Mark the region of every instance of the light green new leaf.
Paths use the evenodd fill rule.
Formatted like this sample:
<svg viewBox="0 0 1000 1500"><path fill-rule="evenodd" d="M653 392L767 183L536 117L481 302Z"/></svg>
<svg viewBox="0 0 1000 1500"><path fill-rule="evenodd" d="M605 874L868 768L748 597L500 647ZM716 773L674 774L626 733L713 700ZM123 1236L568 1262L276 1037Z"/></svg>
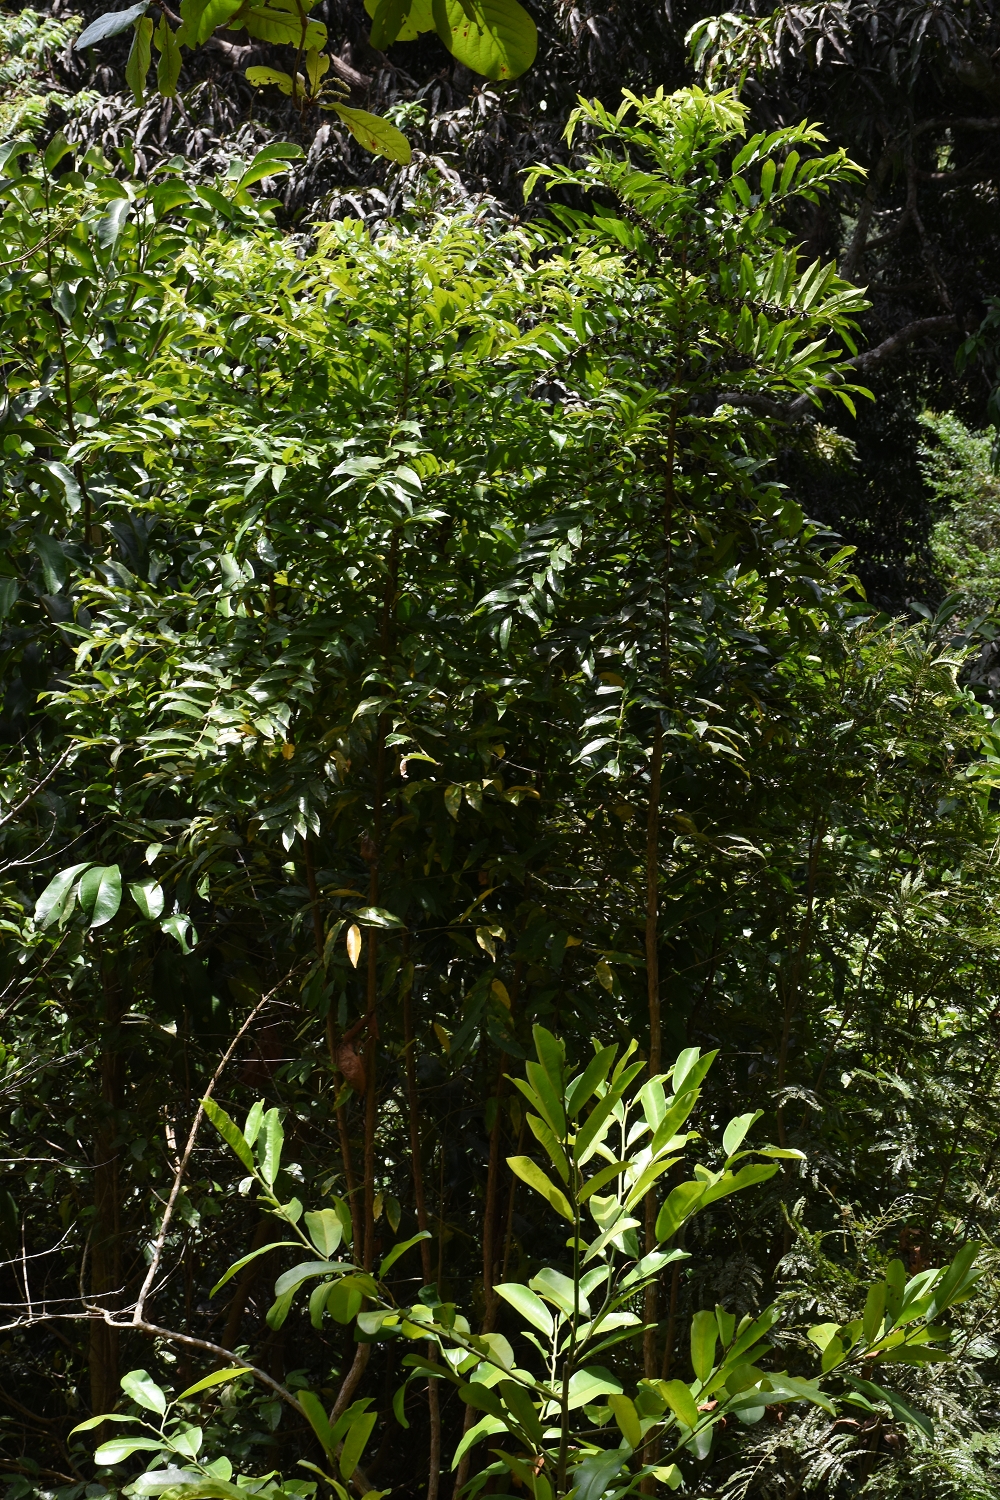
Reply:
<svg viewBox="0 0 1000 1500"><path fill-rule="evenodd" d="M433 16L438 35L455 58L473 71L494 81L516 78L533 65L537 49L537 30L531 15L515 0L457 0L433 0Z"/></svg>
<svg viewBox="0 0 1000 1500"><path fill-rule="evenodd" d="M263 1139L263 1149L261 1155L261 1175L268 1186L272 1188L279 1171L284 1138L283 1131L278 1110L274 1107L266 1112L262 1119Z"/></svg>
<svg viewBox="0 0 1000 1500"><path fill-rule="evenodd" d="M255 66L246 69L245 75L248 81L255 87L275 86L287 96L291 96L295 85L292 76L288 73L265 66Z"/></svg>
<svg viewBox="0 0 1000 1500"><path fill-rule="evenodd" d="M611 1408L618 1426L625 1440L634 1451L642 1444L642 1431L638 1414L634 1405L630 1398L624 1394L609 1394L607 1401Z"/></svg>
<svg viewBox="0 0 1000 1500"><path fill-rule="evenodd" d="M499 1418L488 1414L466 1431L456 1449L451 1464L451 1471L455 1470L466 1452L484 1437L494 1435L508 1430L505 1422Z"/></svg>
<svg viewBox="0 0 1000 1500"><path fill-rule="evenodd" d="M120 1383L122 1390L139 1405L162 1416L166 1412L167 1398L164 1392L144 1370L134 1370L122 1377Z"/></svg>
<svg viewBox="0 0 1000 1500"><path fill-rule="evenodd" d="M230 1382L251 1371L250 1367L239 1366L231 1369L222 1369L214 1371L186 1389L177 1397L179 1401L205 1390Z"/></svg>
<svg viewBox="0 0 1000 1500"><path fill-rule="evenodd" d="M524 1182L542 1195L559 1214L570 1222L574 1223L574 1215L569 1203L565 1196L547 1177L538 1165L528 1157L507 1157L507 1163L511 1170Z"/></svg>
<svg viewBox="0 0 1000 1500"><path fill-rule="evenodd" d="M166 1444L151 1438L137 1437L124 1437L119 1439L112 1439L95 1449L94 1460L99 1465L113 1465L121 1462L137 1451L156 1452L167 1452Z"/></svg>
<svg viewBox="0 0 1000 1500"><path fill-rule="evenodd" d="M692 1429L697 1426L699 1418L697 1404L688 1386L678 1379L668 1382L658 1382L656 1388L660 1393L680 1422Z"/></svg>
<svg viewBox="0 0 1000 1500"><path fill-rule="evenodd" d="M672 1237L686 1220L697 1211L705 1195L707 1184L696 1181L690 1181L678 1185L671 1191L660 1210L656 1222L655 1231L658 1242Z"/></svg>
<svg viewBox="0 0 1000 1500"><path fill-rule="evenodd" d="M715 1352L718 1335L718 1326L715 1312L703 1309L693 1314L690 1330L690 1343L692 1367L697 1378L703 1382L707 1381L714 1366Z"/></svg>
<svg viewBox="0 0 1000 1500"><path fill-rule="evenodd" d="M378 1412L364 1412L355 1418L344 1440L339 1462L340 1473L343 1479L349 1480L357 1467L378 1417Z"/></svg>
<svg viewBox="0 0 1000 1500"><path fill-rule="evenodd" d="M723 1137L723 1152L727 1159L738 1151L751 1127L763 1114L763 1110L758 1110L733 1118L726 1128Z"/></svg>
<svg viewBox="0 0 1000 1500"><path fill-rule="evenodd" d="M305 1228L312 1242L321 1255L330 1258L339 1247L343 1238L343 1226L339 1216L331 1207L317 1211L304 1213Z"/></svg>
<svg viewBox="0 0 1000 1500"><path fill-rule="evenodd" d="M552 1337L554 1326L553 1316L539 1297L525 1286L513 1282L496 1286L497 1293L537 1330L547 1337Z"/></svg>

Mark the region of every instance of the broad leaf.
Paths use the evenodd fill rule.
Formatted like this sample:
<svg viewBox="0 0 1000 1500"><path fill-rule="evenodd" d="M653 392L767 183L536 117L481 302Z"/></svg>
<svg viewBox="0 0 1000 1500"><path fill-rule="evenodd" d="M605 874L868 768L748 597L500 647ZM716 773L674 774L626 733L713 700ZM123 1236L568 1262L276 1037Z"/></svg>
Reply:
<svg viewBox="0 0 1000 1500"><path fill-rule="evenodd" d="M74 43L75 49L79 51L115 36L128 29L136 20L144 15L148 7L149 0L142 0L122 11L107 12L89 24L80 34Z"/></svg>
<svg viewBox="0 0 1000 1500"><path fill-rule="evenodd" d="M508 1165L517 1176L545 1198L555 1210L571 1223L574 1222L574 1215L569 1203L565 1196L547 1177L538 1165L528 1157L511 1157L507 1159Z"/></svg>
<svg viewBox="0 0 1000 1500"><path fill-rule="evenodd" d="M532 1326L547 1337L552 1337L554 1325L553 1316L539 1297L525 1286L514 1283L506 1283L495 1287L496 1292L506 1301Z"/></svg>
<svg viewBox="0 0 1000 1500"><path fill-rule="evenodd" d="M399 130L388 121L368 112L337 104L326 106L339 117L362 146L371 153L383 156L402 165L408 165L411 159L411 149L409 143Z"/></svg>
<svg viewBox="0 0 1000 1500"><path fill-rule="evenodd" d="M122 1377L120 1383L122 1389L130 1398L143 1407L156 1413L161 1416L165 1414L167 1405L167 1398L164 1392L144 1370L134 1370Z"/></svg>
<svg viewBox="0 0 1000 1500"><path fill-rule="evenodd" d="M515 78L532 66L537 50L537 30L531 15L515 0L457 0L433 0L433 15L438 35L455 58L476 73L496 81Z"/></svg>

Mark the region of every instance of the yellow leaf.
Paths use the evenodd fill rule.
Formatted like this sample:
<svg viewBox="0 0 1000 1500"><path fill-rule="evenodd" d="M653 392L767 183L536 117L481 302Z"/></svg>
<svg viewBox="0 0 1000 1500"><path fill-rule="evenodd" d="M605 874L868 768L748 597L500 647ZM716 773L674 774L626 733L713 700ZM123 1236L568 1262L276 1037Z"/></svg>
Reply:
<svg viewBox="0 0 1000 1500"><path fill-rule="evenodd" d="M289 760L295 755L295 746L289 742L282 743L281 752L284 759Z"/></svg>
<svg viewBox="0 0 1000 1500"><path fill-rule="evenodd" d="M433 1029L443 1049L446 1054L450 1052L450 1048L451 1034L441 1025L436 1022L433 1025Z"/></svg>
<svg viewBox="0 0 1000 1500"><path fill-rule="evenodd" d="M361 936L359 927L353 923L349 928L346 937L346 948L352 966L356 968L360 954L361 946Z"/></svg>
<svg viewBox="0 0 1000 1500"><path fill-rule="evenodd" d="M492 994L503 1006L509 1010L511 1009L511 1000L508 992L504 984L499 979L494 979L491 986Z"/></svg>
<svg viewBox="0 0 1000 1500"><path fill-rule="evenodd" d="M614 981L612 971L606 960L602 959L595 965L595 973L598 980L602 987L609 993L613 990L613 985Z"/></svg>

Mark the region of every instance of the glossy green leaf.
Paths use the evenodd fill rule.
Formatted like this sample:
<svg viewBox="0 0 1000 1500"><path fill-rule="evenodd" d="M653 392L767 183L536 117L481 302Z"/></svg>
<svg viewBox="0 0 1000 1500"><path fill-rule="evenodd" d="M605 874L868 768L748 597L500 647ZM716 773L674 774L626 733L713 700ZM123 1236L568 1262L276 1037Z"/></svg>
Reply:
<svg viewBox="0 0 1000 1500"><path fill-rule="evenodd" d="M550 1180L536 1163L527 1157L508 1157L507 1163L511 1170L523 1181L543 1196L560 1215L571 1223L574 1221L573 1211L566 1197Z"/></svg>

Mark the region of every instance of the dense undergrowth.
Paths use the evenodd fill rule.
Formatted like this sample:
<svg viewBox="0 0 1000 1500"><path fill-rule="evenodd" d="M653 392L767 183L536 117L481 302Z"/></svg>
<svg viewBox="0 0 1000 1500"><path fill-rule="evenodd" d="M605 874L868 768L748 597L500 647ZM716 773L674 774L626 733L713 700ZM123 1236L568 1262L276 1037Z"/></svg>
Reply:
<svg viewBox="0 0 1000 1500"><path fill-rule="evenodd" d="M993 483L981 442L954 419L928 416L923 464L942 509L933 544L952 591L936 615L893 621L867 603L838 538L808 520L783 475L791 442L814 464L824 433L792 438L779 416L794 400L866 401L850 363L867 300L829 264L796 252L795 213L856 182L857 170L808 126L751 137L734 96L693 92L612 117L593 105L577 123L588 161L549 174L567 206L517 225L491 199L461 214L440 212L430 174L377 235L349 221L290 236L266 198L298 149L274 146L208 182L169 160L145 177L58 137L43 154L3 148L3 624L3 988L5 1465L13 1497L157 1493L135 1454L94 1468L82 1420L195 1384L230 1351L249 1375L199 1395L198 1418L219 1486L248 1471L307 1494L325 1447L304 1391L336 1417L360 1399L364 1443L340 1478L410 1495L449 1490L452 1455L478 1413L448 1381L413 1384L401 1409L404 1343L352 1314L332 1321L272 1302L290 1261L272 1248L218 1287L229 1265L273 1238L243 1167L204 1128L175 1179L197 1104L237 1034L214 1096L241 1120L257 1099L280 1114L286 1145L273 1201L335 1214L365 1277L399 1244L427 1233L379 1282L403 1306L449 1307L524 1359L523 1333L497 1288L573 1270L564 1225L507 1162L553 1157L514 1086L546 1027L581 1065L592 1043L628 1045L656 1076L680 1053L718 1051L691 1123L708 1140L759 1109L781 1167L658 1236L659 1210L684 1182L679 1164L642 1201L629 1251L681 1250L629 1304L648 1329L602 1357L615 1383L699 1381L698 1314L779 1312L764 1369L815 1373L808 1327L850 1328L876 1285L917 1276L981 1241L981 1288L943 1330L950 1359L890 1361L867 1410L776 1400L681 1451L675 1478L689 1495L968 1497L996 1489L997 764L989 675ZM586 1500L626 1489L593 1464L574 1491ZM155 1240L172 1182L181 1182L161 1248ZM458 1470L462 1482L489 1462L479 1446ZM510 1479L545 1500L540 1469ZM128 1326L150 1263L142 1317Z"/></svg>

